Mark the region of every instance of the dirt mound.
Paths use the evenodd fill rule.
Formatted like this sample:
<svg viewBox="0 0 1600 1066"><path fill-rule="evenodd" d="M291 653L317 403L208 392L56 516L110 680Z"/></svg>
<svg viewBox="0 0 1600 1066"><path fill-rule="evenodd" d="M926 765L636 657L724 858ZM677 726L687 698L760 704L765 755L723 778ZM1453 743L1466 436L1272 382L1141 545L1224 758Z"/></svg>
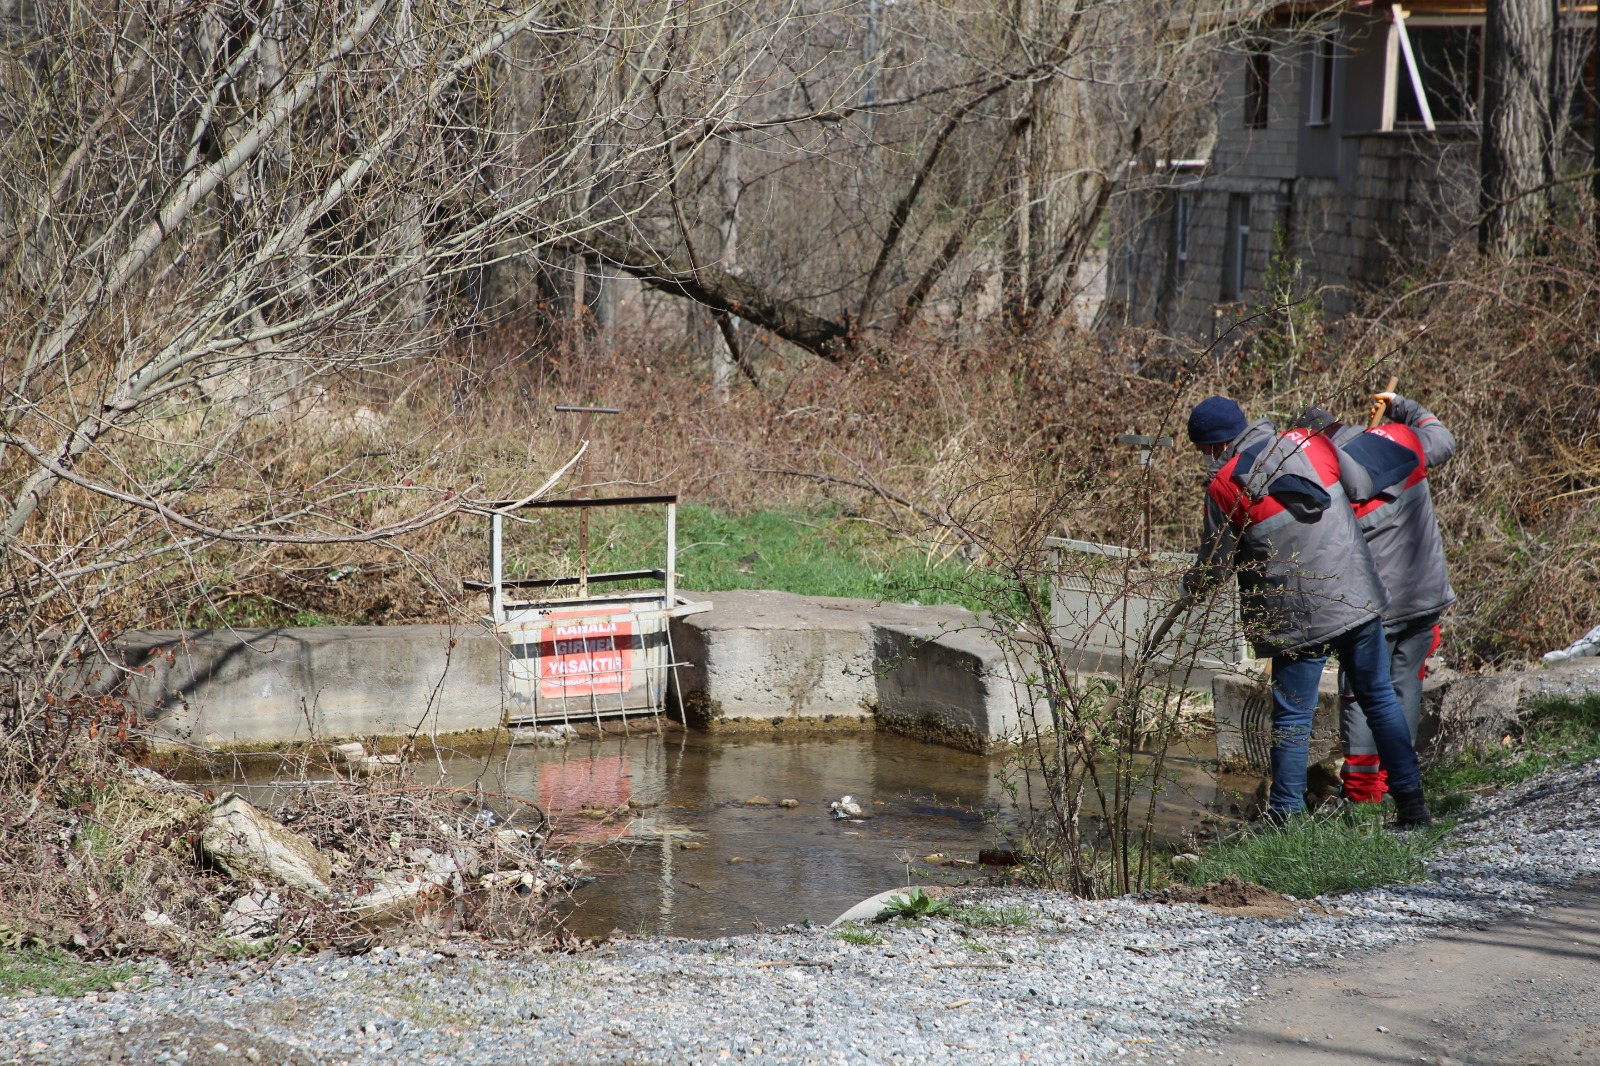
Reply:
<svg viewBox="0 0 1600 1066"><path fill-rule="evenodd" d="M1169 887L1162 894L1160 902L1179 903L1194 903L1226 908L1261 905L1268 902L1281 902L1285 899L1282 895L1253 882L1244 881L1233 875L1229 875L1219 882L1211 882L1199 887L1180 885Z"/></svg>
<svg viewBox="0 0 1600 1066"><path fill-rule="evenodd" d="M1217 882L1210 882L1202 886L1174 885L1149 895L1146 901L1159 904L1197 904L1228 913L1265 918L1292 918L1304 910L1326 913L1322 905L1295 900L1253 882L1244 881L1232 874Z"/></svg>

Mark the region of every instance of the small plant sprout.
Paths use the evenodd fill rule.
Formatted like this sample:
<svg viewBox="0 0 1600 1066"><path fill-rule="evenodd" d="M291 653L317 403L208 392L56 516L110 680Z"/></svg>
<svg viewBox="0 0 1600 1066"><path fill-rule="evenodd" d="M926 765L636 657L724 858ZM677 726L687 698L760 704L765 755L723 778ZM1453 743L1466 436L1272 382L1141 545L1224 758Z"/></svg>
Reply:
<svg viewBox="0 0 1600 1066"><path fill-rule="evenodd" d="M889 898L876 917L876 922L896 919L915 921L944 914L949 910L949 903L942 899L936 899L928 896L924 889L916 888L911 890L904 896L897 895Z"/></svg>
<svg viewBox="0 0 1600 1066"><path fill-rule="evenodd" d="M906 882L908 890L911 886L911 865L914 860L914 856L908 851L902 850L895 855L896 860L904 865L906 874Z"/></svg>

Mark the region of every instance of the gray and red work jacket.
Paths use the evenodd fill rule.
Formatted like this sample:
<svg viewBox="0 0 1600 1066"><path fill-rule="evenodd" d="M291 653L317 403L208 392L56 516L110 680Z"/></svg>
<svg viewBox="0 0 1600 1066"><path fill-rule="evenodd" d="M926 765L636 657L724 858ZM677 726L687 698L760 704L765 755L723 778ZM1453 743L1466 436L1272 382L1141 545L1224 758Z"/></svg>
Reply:
<svg viewBox="0 0 1600 1066"><path fill-rule="evenodd" d="M1440 613L1455 601L1427 477L1430 470L1452 457L1457 445L1452 433L1432 414L1415 401L1397 396L1389 407L1390 422L1366 431L1347 426L1335 433L1335 442L1347 455L1375 436L1407 449L1415 456L1416 466L1406 477L1377 491L1370 499L1355 504L1354 512L1390 602L1383 615L1387 626L1394 627Z"/></svg>
<svg viewBox="0 0 1600 1066"><path fill-rule="evenodd" d="M1342 477L1341 453L1325 435L1302 428L1280 433L1269 420L1252 424L1226 448L1207 486L1204 531L1189 585L1201 587L1222 581L1230 568L1238 575L1242 624L1259 657L1315 648L1380 616L1387 604L1385 590L1357 522Z"/></svg>

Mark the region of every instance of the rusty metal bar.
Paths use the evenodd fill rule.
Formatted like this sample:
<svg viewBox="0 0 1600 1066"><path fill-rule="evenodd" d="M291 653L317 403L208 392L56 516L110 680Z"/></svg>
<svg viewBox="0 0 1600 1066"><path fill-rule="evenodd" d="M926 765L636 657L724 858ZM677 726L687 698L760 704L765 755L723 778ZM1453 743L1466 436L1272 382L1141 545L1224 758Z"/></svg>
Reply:
<svg viewBox="0 0 1600 1066"><path fill-rule="evenodd" d="M517 500L491 501L480 505L485 510L579 508L663 504L677 504L679 495L673 494L594 498L581 497L556 499L544 499L521 503Z"/></svg>
<svg viewBox="0 0 1600 1066"><path fill-rule="evenodd" d="M589 575L588 580L592 583L666 578L666 571L659 569L643 569L629 571L609 572ZM580 583L576 575L551 578L532 578L503 580L498 583L502 588L544 588L574 585ZM475 580L464 580L462 584L464 591L482 591L492 588L497 583Z"/></svg>

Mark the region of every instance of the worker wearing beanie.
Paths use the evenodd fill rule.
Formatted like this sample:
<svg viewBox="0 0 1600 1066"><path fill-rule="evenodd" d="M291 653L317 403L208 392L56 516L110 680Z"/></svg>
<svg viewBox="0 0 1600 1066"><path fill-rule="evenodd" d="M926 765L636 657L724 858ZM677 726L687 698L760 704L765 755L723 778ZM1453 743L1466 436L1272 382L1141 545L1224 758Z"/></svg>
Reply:
<svg viewBox="0 0 1600 1066"><path fill-rule="evenodd" d="M1384 615L1386 643L1389 649L1392 681L1413 738L1418 734L1427 657L1439 646L1441 614L1455 601L1428 481L1428 472L1451 458L1457 445L1451 431L1415 400L1385 392L1373 397L1386 405L1390 422L1367 430L1339 423L1325 411L1310 409L1295 422L1325 433L1345 454L1359 453L1376 438L1412 453L1417 463L1410 473L1380 488L1369 500L1354 503L1354 512L1390 601ZM1345 762L1341 772L1343 797L1350 802L1379 803L1388 789L1376 746L1357 698L1341 675L1341 738Z"/></svg>
<svg viewBox="0 0 1600 1066"><path fill-rule="evenodd" d="M1202 540L1195 565L1184 578L1187 591L1201 593L1215 587L1231 572L1238 576L1242 623L1259 656L1272 658L1272 779L1266 818L1279 823L1304 809L1309 740L1321 675L1329 654L1337 655L1361 704L1395 795L1400 828L1430 824L1415 750L1391 681L1381 615L1388 600L1345 493L1338 450L1324 435L1302 428L1280 433L1268 419L1248 424L1236 402L1216 395L1197 404L1189 416L1189 438L1211 461Z"/></svg>

